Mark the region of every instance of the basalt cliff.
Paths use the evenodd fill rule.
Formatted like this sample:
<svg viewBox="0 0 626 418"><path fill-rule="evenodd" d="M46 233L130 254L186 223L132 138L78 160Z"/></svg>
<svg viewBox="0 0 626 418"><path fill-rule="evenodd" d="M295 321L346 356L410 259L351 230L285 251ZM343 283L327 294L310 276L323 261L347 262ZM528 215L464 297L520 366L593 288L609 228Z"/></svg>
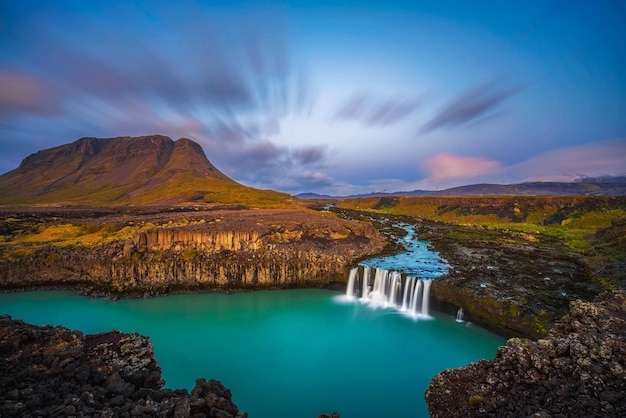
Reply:
<svg viewBox="0 0 626 418"><path fill-rule="evenodd" d="M5 229L4 256L0 260L0 286L5 289L56 288L80 288L91 294L118 296L137 296L190 291L224 291L302 287L322 287L345 280L345 269L357 259L381 251L386 241L369 223L340 219L333 215L299 210L180 210L171 211L154 211L150 214L109 212L96 217L80 211L29 214L12 212L3 214Z"/></svg>

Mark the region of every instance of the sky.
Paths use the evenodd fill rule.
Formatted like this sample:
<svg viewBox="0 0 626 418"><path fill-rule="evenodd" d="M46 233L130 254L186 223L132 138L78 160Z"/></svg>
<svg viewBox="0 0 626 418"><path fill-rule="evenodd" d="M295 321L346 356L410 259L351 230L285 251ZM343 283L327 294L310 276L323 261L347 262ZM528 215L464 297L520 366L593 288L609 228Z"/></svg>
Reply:
<svg viewBox="0 0 626 418"><path fill-rule="evenodd" d="M568 181L587 176L626 174L626 4L620 0L570 1L554 0L518 2L449 0L433 1L160 1L68 1L0 0L0 174L16 168L28 154L86 137L137 136L155 134L189 138L201 144L210 161L225 174L246 185L292 193L311 192L334 195L426 189L431 190L483 182L507 184L529 181Z"/></svg>

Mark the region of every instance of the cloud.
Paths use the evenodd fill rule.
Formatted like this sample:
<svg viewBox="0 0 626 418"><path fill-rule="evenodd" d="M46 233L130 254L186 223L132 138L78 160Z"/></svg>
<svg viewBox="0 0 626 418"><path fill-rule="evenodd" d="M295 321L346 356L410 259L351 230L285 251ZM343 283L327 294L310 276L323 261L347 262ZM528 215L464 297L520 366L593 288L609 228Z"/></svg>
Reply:
<svg viewBox="0 0 626 418"><path fill-rule="evenodd" d="M407 117L417 109L421 103L420 99L396 96L383 100L370 95L359 93L347 99L345 103L334 113L333 120L356 120L366 125L375 126L385 126L397 123Z"/></svg>
<svg viewBox="0 0 626 418"><path fill-rule="evenodd" d="M326 148L322 146L310 146L306 147L302 147L294 150L291 155L292 155L295 164L303 164L303 165L316 163L321 161L325 158L325 154Z"/></svg>
<svg viewBox="0 0 626 418"><path fill-rule="evenodd" d="M233 119L246 115L265 114L261 119L279 119L287 114L300 112L307 107L311 91L306 71L291 62L286 21L281 14L270 10L222 19L217 18L213 10L184 3L172 10L161 9L156 4L148 14L137 6L126 4L122 6L123 15L106 8L100 16L88 13L69 30L67 22L82 6L76 4L77 11L71 8L35 17L22 10L20 29L12 36L17 46L8 58L35 72L39 79L58 90L60 102L56 104L58 113L69 118L77 117L63 112L68 107L94 100L119 104L123 101L139 101L159 110L156 114L165 109L188 112L210 124L214 118ZM41 84L3 72L2 78L10 76L14 79L3 83L29 93ZM14 108L25 113L33 111L32 103L16 102L20 95L4 88L4 103L11 99ZM109 115L102 113L100 123L105 126Z"/></svg>
<svg viewBox="0 0 626 418"><path fill-rule="evenodd" d="M6 68L0 68L0 117L4 114L25 113L48 113L53 109L56 98L52 88L42 80L17 69Z"/></svg>
<svg viewBox="0 0 626 418"><path fill-rule="evenodd" d="M558 149L538 154L518 163L507 165L502 165L496 161L479 158L459 156L444 153L436 155L427 160L424 166L428 177L415 183L413 188L426 189L437 189L477 183L490 183L509 184L536 181L552 181L569 182L584 176L619 175L626 174L624 159L626 155L626 137L612 140L599 141L594 143Z"/></svg>
<svg viewBox="0 0 626 418"><path fill-rule="evenodd" d="M174 8L164 5L153 5L149 13L130 3L123 3L118 10L104 8L98 15L80 2L73 7L63 8L52 13L30 13L25 6L14 11L21 24L12 28L12 49L9 56L0 50L0 61L14 62L14 69L0 67L0 148L7 149L14 138L29 138L29 143L12 154L15 164L3 162L4 167L12 169L24 155L41 149L42 141L36 138L46 136L47 146L66 143L83 136L112 136L162 133L173 138L188 137L201 143L214 164L227 174L241 181L270 185L269 179L284 175L285 170L297 166L304 169L319 165L325 157L325 148L311 146L289 147L272 144L271 137L280 133L282 119L311 109L313 100L306 67L292 61L285 15L276 10L267 9L223 17L213 9L182 2ZM64 130L35 131L46 123ZM37 123L23 123L35 118Z"/></svg>
<svg viewBox="0 0 626 418"><path fill-rule="evenodd" d="M477 177L496 169L500 164L496 161L473 157L458 156L447 153L439 153L426 161L425 168L428 174L430 180L437 181L455 179L469 179Z"/></svg>
<svg viewBox="0 0 626 418"><path fill-rule="evenodd" d="M600 141L595 143L563 148L542 153L527 160L502 168L501 176L518 181L572 181L580 176L619 175L626 173L626 138L621 138L610 140Z"/></svg>
<svg viewBox="0 0 626 418"><path fill-rule="evenodd" d="M301 185L308 186L323 187L332 185L333 182L331 178L326 175L318 171L315 172L305 171L302 175L299 180Z"/></svg>
<svg viewBox="0 0 626 418"><path fill-rule="evenodd" d="M458 96L445 106L428 122L422 127L422 132L429 132L442 128L446 128L467 125L471 123L477 123L493 115L494 111L503 103L522 89L519 86L515 87L500 87L496 82L489 82L474 86Z"/></svg>

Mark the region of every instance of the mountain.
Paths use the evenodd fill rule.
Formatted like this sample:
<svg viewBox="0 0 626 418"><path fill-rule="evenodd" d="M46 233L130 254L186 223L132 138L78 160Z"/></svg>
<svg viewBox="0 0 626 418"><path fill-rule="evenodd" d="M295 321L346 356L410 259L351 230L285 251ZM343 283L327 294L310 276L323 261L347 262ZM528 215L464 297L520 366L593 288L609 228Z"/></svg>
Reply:
<svg viewBox="0 0 626 418"><path fill-rule="evenodd" d="M595 183L577 182L573 183L563 182L529 182L525 183L504 185L496 184L478 184L456 187L434 192L433 195L444 196L469 196L492 195L541 196L559 196L574 195L605 196L626 195L626 182L622 183ZM424 195L424 191L416 191L418 196ZM413 192L409 192L406 196L411 196Z"/></svg>
<svg viewBox="0 0 626 418"><path fill-rule="evenodd" d="M272 191L264 191L244 186L229 178L213 166L204 153L201 146L189 139L183 138L174 141L168 137L159 135L137 137L95 138L83 138L71 143L40 151L25 158L19 167L0 176L0 204L92 204L112 204L135 205L202 203L233 204L255 207L279 206L288 204L289 195Z"/></svg>
<svg viewBox="0 0 626 418"><path fill-rule="evenodd" d="M570 183L564 182L534 182L504 185L498 184L475 184L434 191L430 190L421 190L394 192L388 193L382 192L345 196L333 198L349 198L403 196L411 197L426 196L493 196L504 195L527 196L619 196L626 195L626 179L620 182L618 178L613 178L609 181L603 182L595 178L590 181L578 181ZM299 198L312 199L327 199L333 197L311 193L305 193L295 196Z"/></svg>

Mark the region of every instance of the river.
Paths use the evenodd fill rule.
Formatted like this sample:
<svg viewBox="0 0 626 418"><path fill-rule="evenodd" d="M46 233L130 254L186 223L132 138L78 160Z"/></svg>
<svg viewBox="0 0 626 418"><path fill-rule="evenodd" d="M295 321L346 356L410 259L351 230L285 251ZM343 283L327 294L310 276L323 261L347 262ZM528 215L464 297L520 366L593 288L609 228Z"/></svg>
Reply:
<svg viewBox="0 0 626 418"><path fill-rule="evenodd" d="M68 291L41 291L0 294L0 311L31 323L59 325L92 333L115 329L147 335L151 338L167 387L192 389L197 377L215 378L232 390L234 402L252 418L272 418L315 417L322 412L339 412L342 418L389 417L411 418L428 416L423 396L429 382L436 373L446 368L462 366L480 359L494 357L498 346L505 344L505 340L473 324L456 322L454 317L430 311L430 319L417 319L405 316L393 309L377 308L361 303L344 303L335 291L304 289L222 294L177 295L138 300L134 299L113 301L80 296ZM439 264L431 270L438 273L446 266ZM426 265L433 267L434 255Z"/></svg>

